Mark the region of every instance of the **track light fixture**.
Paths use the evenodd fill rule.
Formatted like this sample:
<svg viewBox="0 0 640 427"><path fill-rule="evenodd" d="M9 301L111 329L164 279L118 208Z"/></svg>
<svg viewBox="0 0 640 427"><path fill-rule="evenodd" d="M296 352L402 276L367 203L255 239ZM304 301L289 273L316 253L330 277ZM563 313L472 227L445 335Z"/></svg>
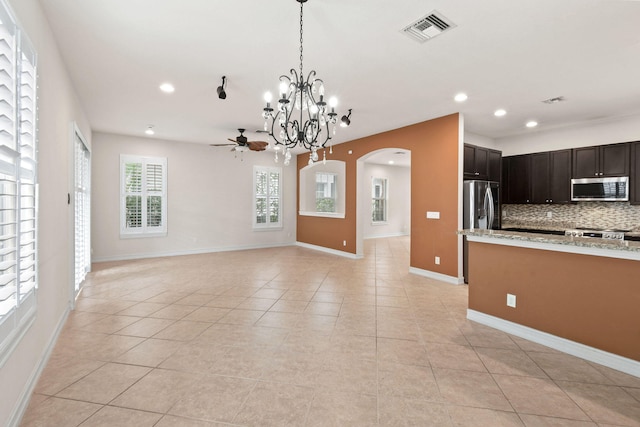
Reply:
<svg viewBox="0 0 640 427"><path fill-rule="evenodd" d="M219 99L226 99L227 94L226 93L224 88L225 86L226 80L226 76L223 76L222 79L222 85L218 86L217 91L217 92Z"/></svg>
<svg viewBox="0 0 640 427"><path fill-rule="evenodd" d="M352 112L352 109L349 109L347 115L344 115L342 116L340 126L343 127L348 127L350 124L350 116Z"/></svg>

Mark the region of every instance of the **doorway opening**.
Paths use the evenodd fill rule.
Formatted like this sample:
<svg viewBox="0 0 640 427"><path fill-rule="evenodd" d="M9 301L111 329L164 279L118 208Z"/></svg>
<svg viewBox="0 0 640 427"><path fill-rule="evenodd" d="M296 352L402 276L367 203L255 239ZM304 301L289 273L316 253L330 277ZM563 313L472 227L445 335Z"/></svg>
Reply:
<svg viewBox="0 0 640 427"><path fill-rule="evenodd" d="M385 252L389 253L403 251L410 256L411 210L411 150L399 148L385 148L368 153L357 161L357 183L356 258L362 258L372 251ZM377 244L373 239L391 238Z"/></svg>

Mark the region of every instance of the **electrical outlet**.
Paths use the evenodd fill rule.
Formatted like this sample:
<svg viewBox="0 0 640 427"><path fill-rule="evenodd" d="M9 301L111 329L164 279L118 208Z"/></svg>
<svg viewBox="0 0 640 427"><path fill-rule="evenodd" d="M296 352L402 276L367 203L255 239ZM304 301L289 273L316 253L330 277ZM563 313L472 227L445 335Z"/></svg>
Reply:
<svg viewBox="0 0 640 427"><path fill-rule="evenodd" d="M507 294L507 300L506 302L507 306L514 308L516 307L516 295L511 294Z"/></svg>
<svg viewBox="0 0 640 427"><path fill-rule="evenodd" d="M345 246L346 248L347 242L345 239L343 242L343 246Z"/></svg>
<svg viewBox="0 0 640 427"><path fill-rule="evenodd" d="M440 265L440 258L441 257L437 256L435 258L435 263L436 265Z"/></svg>

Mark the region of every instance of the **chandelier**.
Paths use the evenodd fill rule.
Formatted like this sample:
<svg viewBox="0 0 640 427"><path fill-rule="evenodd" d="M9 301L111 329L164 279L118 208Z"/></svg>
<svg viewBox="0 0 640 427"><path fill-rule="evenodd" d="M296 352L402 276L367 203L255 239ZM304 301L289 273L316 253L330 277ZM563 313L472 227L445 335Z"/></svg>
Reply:
<svg viewBox="0 0 640 427"><path fill-rule="evenodd" d="M325 92L323 80L316 78L316 72L312 69L305 79L303 72L303 4L308 0L297 0L300 4L300 59L299 72L292 68L289 74L280 76L279 97L276 108L270 106L273 99L272 93L267 92L264 97L267 106L263 109L264 128L275 141L275 159L277 163L279 150L284 147L284 164L289 165L291 158L291 149L299 146L310 151L309 164L312 164L318 160L318 150L324 148L336 131L337 114L335 110L338 101L334 96L325 102ZM326 149L322 160L326 163ZM330 155L333 147L330 145Z"/></svg>

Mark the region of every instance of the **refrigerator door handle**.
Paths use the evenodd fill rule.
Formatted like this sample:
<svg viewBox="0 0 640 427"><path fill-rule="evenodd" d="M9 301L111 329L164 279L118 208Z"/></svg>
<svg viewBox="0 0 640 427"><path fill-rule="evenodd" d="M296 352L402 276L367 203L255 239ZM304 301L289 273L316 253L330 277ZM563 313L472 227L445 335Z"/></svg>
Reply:
<svg viewBox="0 0 640 427"><path fill-rule="evenodd" d="M485 209L487 209L487 229L492 229L494 221L494 201L492 192L490 186L487 186L484 203L485 203Z"/></svg>

